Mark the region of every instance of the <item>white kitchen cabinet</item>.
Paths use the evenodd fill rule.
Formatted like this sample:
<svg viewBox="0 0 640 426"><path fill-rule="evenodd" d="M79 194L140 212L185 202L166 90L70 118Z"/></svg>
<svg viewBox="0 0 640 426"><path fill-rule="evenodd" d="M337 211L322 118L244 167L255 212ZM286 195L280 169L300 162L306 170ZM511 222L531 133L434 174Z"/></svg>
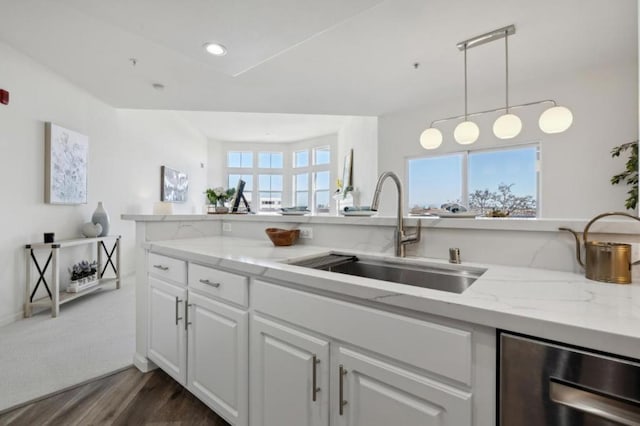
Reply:
<svg viewBox="0 0 640 426"><path fill-rule="evenodd" d="M472 424L472 404L471 393L452 387L388 362L383 361L341 346L332 350L332 425L343 426L386 426L391 425L414 426L436 425L443 426L460 426Z"/></svg>
<svg viewBox="0 0 640 426"><path fill-rule="evenodd" d="M248 312L194 293L190 289L188 297L188 310L187 314L188 328L188 377L187 386L190 391L220 415L235 425L244 426L248 424Z"/></svg>
<svg viewBox="0 0 640 426"><path fill-rule="evenodd" d="M254 314L251 325L251 426L329 426L329 342L325 340Z"/></svg>
<svg viewBox="0 0 640 426"><path fill-rule="evenodd" d="M187 295L186 289L150 276L149 280L149 304L148 357L175 380L184 385L186 381L186 333L184 325L185 302Z"/></svg>

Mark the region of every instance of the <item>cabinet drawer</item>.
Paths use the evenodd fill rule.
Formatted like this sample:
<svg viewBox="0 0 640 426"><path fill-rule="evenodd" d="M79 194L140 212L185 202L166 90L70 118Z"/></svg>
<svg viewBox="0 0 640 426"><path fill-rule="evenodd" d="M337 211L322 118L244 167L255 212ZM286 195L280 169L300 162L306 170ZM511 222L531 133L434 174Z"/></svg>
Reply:
<svg viewBox="0 0 640 426"><path fill-rule="evenodd" d="M187 280L187 273L186 262L184 261L161 255L154 253L149 253L148 262L148 272L157 277L168 279L180 284L186 284Z"/></svg>
<svg viewBox="0 0 640 426"><path fill-rule="evenodd" d="M234 274L218 270L213 268L190 263L188 268L189 272L188 276L189 278L188 284L190 289L193 289L205 294L229 301L244 306L248 306L248 278L244 276Z"/></svg>
<svg viewBox="0 0 640 426"><path fill-rule="evenodd" d="M470 331L446 326L330 298L256 280L252 285L252 305L254 309L326 335L452 379L471 386L471 369L472 335Z"/></svg>

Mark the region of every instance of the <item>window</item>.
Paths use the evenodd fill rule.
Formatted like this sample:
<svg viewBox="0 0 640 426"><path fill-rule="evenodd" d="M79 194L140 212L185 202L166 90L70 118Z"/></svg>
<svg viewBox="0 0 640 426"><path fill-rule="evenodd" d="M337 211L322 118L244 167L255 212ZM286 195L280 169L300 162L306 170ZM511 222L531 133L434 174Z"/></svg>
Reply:
<svg viewBox="0 0 640 426"><path fill-rule="evenodd" d="M239 179L245 180L244 196L251 204L252 211L275 212L286 206L303 206L315 213L329 213L331 206L331 146L309 146L302 150L299 143L291 146L290 150L282 149L278 152L270 151L267 145L256 146L257 150L253 151L239 149L228 151L226 172L228 187L235 188ZM283 145L277 145L280 149Z"/></svg>
<svg viewBox="0 0 640 426"><path fill-rule="evenodd" d="M283 153L267 152L260 152L258 156L258 168L275 168L279 169L283 168Z"/></svg>
<svg viewBox="0 0 640 426"><path fill-rule="evenodd" d="M307 208L310 206L309 197L309 173L303 173L294 175L294 205L299 206L306 206Z"/></svg>
<svg viewBox="0 0 640 426"><path fill-rule="evenodd" d="M294 168L307 167L309 166L309 152L308 150L305 150L301 151L296 151L294 154Z"/></svg>
<svg viewBox="0 0 640 426"><path fill-rule="evenodd" d="M506 149L466 152L443 156L412 159L408 160L408 170L409 206L438 207L447 202L458 202L484 214L488 214L494 211L513 217L533 217L537 216L538 194L538 167L539 149L536 145Z"/></svg>
<svg viewBox="0 0 640 426"><path fill-rule="evenodd" d="M259 200L260 204L259 209L262 211L274 211L279 210L282 206L283 176L281 175L265 175L261 174L259 177Z"/></svg>
<svg viewBox="0 0 640 426"><path fill-rule="evenodd" d="M319 213L328 213L330 210L330 171L322 171L314 173L314 186L313 190L315 211Z"/></svg>
<svg viewBox="0 0 640 426"><path fill-rule="evenodd" d="M227 166L231 168L249 168L253 167L253 152L247 152L229 151L228 156Z"/></svg>

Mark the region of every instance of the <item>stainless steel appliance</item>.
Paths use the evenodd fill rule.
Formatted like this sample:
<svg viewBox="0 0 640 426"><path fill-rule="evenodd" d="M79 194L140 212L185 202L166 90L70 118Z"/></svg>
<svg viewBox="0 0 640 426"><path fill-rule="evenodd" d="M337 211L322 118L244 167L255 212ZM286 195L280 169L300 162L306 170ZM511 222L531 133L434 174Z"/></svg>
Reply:
<svg viewBox="0 0 640 426"><path fill-rule="evenodd" d="M558 343L547 342L502 331L499 338L500 345L499 358L499 426L600 426L629 425L640 426L640 362L575 348Z"/></svg>

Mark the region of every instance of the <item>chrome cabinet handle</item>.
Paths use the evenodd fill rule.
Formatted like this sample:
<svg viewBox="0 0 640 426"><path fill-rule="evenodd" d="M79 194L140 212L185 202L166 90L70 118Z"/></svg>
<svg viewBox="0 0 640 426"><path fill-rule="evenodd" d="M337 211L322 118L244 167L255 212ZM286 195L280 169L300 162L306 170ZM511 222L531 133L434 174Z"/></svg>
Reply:
<svg viewBox="0 0 640 426"><path fill-rule="evenodd" d="M342 364L340 364L339 367L339 415L342 416L344 412L344 406L348 404L346 400L344 400L344 377L347 373L347 372L346 368L345 370Z"/></svg>
<svg viewBox="0 0 640 426"><path fill-rule="evenodd" d="M317 386L317 366L320 362L320 361L315 354L314 354L312 358L312 400L314 403L317 399L317 393L321 391L321 388Z"/></svg>
<svg viewBox="0 0 640 426"><path fill-rule="evenodd" d="M634 426L640 425L640 407L612 397L608 397L601 394L596 394L585 390L555 381L552 379L550 383L550 389L549 391L551 400L559 404L609 420L623 425Z"/></svg>
<svg viewBox="0 0 640 426"><path fill-rule="evenodd" d="M175 324L178 325L178 321L183 319L181 318L183 317L179 317L179 304L183 301L176 296L175 299Z"/></svg>
<svg viewBox="0 0 640 426"><path fill-rule="evenodd" d="M184 301L185 305L185 330L187 330L189 325L192 324L188 319L189 313L189 308L194 305L193 304L189 304L186 300Z"/></svg>
<svg viewBox="0 0 640 426"><path fill-rule="evenodd" d="M165 271L169 270L169 268L168 266L164 266L159 264L157 265L153 265L153 267L160 270Z"/></svg>
<svg viewBox="0 0 640 426"><path fill-rule="evenodd" d="M199 282L213 287L216 288L220 287L221 283L219 282L213 282L208 279L199 279Z"/></svg>

